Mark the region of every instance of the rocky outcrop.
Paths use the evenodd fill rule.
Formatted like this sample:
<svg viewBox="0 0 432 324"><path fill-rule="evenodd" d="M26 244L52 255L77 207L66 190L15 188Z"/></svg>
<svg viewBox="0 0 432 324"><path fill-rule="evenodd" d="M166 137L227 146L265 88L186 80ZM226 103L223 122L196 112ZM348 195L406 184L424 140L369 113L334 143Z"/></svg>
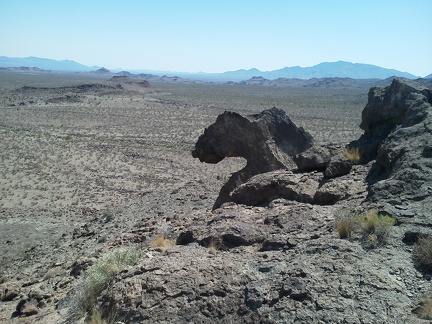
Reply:
<svg viewBox="0 0 432 324"><path fill-rule="evenodd" d="M400 221L415 224L423 224L432 225L430 214L432 206L432 91L422 86L410 81L395 79L389 87L371 89L369 95L369 101L363 113L361 127L366 131L356 143L362 151L363 158L367 160L372 158L376 159L367 178L369 185L369 193L367 203L372 203L388 213L397 216Z"/></svg>
<svg viewBox="0 0 432 324"><path fill-rule="evenodd" d="M201 162L212 163L218 163L226 157L242 157L246 159L247 163L243 169L233 174L227 183L223 186L215 203L213 209L220 207L223 203L229 201L229 194L240 184L245 182L254 175L266 172L283 169L290 169L294 167L292 156L311 147L313 142L311 135L302 129L297 127L283 111L275 107L255 115L244 117L234 112L225 112L217 117L216 122L207 128L199 138L192 153L193 158L199 158Z"/></svg>
<svg viewBox="0 0 432 324"><path fill-rule="evenodd" d="M406 127L410 123L417 123L423 118L419 112L420 107L431 101L431 91L415 82L402 79L394 79L390 86L384 87L374 87L370 89L368 96L368 102L362 113L362 120L359 128L364 129L364 134L350 145L360 147L362 154L362 161L367 162L376 158L378 149L385 139L399 126Z"/></svg>
<svg viewBox="0 0 432 324"><path fill-rule="evenodd" d="M363 150L365 160L371 159L370 163L350 166L349 173L339 171L345 160L335 151L314 148L300 154L302 170L273 170L253 176L230 191L225 200L230 202L211 212L198 212L167 220L164 228L178 245L166 251L146 247L145 258L136 265L124 269L114 280L98 300L98 306L107 313L114 312L127 323L143 322L248 323L312 323L317 322L340 323L421 323L420 319L412 311L422 293L430 289L430 277L425 276L414 266L408 241L412 241L420 233L431 234L432 128L430 91L401 80L395 80L390 87L371 90L383 100L383 105L394 103L397 110L404 105L405 115L395 118L389 106L389 117L381 116L381 122L373 123L369 117L379 112L364 113L364 126L369 130L355 143ZM398 223L389 230L385 245L375 245L376 251L368 248L374 237L355 233L348 239L340 239L336 229L337 217L350 215L374 207L396 217ZM203 151L193 155L214 163L233 152L228 145L224 154L218 152L209 138L200 138ZM144 242L148 224L129 232L128 242ZM334 165L334 178L324 173ZM369 110L379 98L373 97L367 106ZM380 139L372 137L372 133L380 136L389 133ZM224 118L245 118L238 115Z"/></svg>
<svg viewBox="0 0 432 324"><path fill-rule="evenodd" d="M412 298L428 281L417 277L407 250L385 249L385 259L382 254L364 249L357 242L339 239L333 227L337 209L333 206L321 206L302 203L294 204L280 199L274 201L270 208L243 208L237 205L225 206L210 213L189 215L186 222L191 225L179 230L192 240L164 252L148 249L145 258L136 265L123 270L103 293L97 305L108 313L114 313L126 323L154 322L185 323L313 323L319 321L333 323L379 323L404 321L415 324L415 315L411 315ZM217 247L211 253L209 247L212 243ZM178 224L172 224L172 230L178 231Z"/></svg>
<svg viewBox="0 0 432 324"><path fill-rule="evenodd" d="M329 144L323 146L311 148L294 156L293 159L300 171L323 171L326 177L331 178L348 174L351 170L353 163L345 158L342 153L344 149L343 145Z"/></svg>
<svg viewBox="0 0 432 324"><path fill-rule="evenodd" d="M326 177L322 172L309 172L275 171L253 176L250 180L234 189L230 194L229 201L250 206L268 205L272 200L280 198L286 199L295 202L299 202L323 205L332 205L342 200L347 199L358 194L364 194L366 191L366 185L365 178L370 166L354 166L353 174L331 178Z"/></svg>

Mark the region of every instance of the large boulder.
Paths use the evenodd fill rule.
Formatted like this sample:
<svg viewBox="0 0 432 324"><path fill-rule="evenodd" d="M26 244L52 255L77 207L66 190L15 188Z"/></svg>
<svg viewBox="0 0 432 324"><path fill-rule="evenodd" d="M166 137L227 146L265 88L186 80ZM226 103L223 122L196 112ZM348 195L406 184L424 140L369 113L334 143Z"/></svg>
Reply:
<svg viewBox="0 0 432 324"><path fill-rule="evenodd" d="M312 136L301 127L297 127L281 109L273 108L257 114L245 117L237 113L227 111L217 117L216 122L207 128L199 138L192 153L193 158L199 158L201 162L212 163L218 163L226 157L244 157L247 161L246 166L241 170L233 174L227 183L223 186L215 203L213 209L220 207L224 202L229 201L229 194L238 186L257 174L283 169L291 169L295 167L291 157L311 147L313 143Z"/></svg>

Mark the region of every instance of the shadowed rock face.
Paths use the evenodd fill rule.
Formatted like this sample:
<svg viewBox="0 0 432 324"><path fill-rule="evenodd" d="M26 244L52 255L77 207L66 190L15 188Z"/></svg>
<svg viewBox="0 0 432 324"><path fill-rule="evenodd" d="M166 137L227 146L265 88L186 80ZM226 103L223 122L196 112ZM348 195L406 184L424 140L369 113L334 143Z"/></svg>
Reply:
<svg viewBox="0 0 432 324"><path fill-rule="evenodd" d="M360 148L372 157L376 159L367 178L369 185L368 201L377 205L379 209L397 216L399 221L414 224L425 224L432 225L430 214L432 206L432 161L430 152L432 151L432 91L414 82L396 79L389 87L381 88L371 88L369 96L369 101L363 113L361 127L366 131L359 140ZM379 138L388 132L384 139ZM371 137L375 134L375 138Z"/></svg>
<svg viewBox="0 0 432 324"><path fill-rule="evenodd" d="M419 122L424 116L418 111L422 105L432 101L431 91L417 83L411 81L400 79L394 79L391 85L386 87L374 87L370 89L368 96L368 102L362 113L362 121L359 127L364 130L364 134L356 141L352 142L351 145L360 147L362 152L362 162L368 162L376 158L378 149L383 142L396 127L403 124Z"/></svg>
<svg viewBox="0 0 432 324"><path fill-rule="evenodd" d="M192 153L193 157L207 163L218 163L226 157L244 157L247 161L245 168L233 174L229 180L222 188L213 208L215 209L225 202L229 200L229 193L237 186L257 174L282 169L292 169L295 165L290 157L311 147L313 142L311 135L302 129L297 127L281 109L273 108L254 115L244 117L234 112L225 112L217 117L216 122L207 128L199 138Z"/></svg>

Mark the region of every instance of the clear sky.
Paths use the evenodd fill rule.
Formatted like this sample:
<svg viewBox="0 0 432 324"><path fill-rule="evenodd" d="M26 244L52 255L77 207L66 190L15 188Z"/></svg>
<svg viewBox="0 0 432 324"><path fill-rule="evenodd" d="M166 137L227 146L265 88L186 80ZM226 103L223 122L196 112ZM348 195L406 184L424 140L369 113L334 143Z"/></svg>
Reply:
<svg viewBox="0 0 432 324"><path fill-rule="evenodd" d="M257 68L263 71L275 70L288 66L312 66L322 62L345 61L372 64L423 76L432 73L432 0L175 0L0 0L0 55L15 57L35 56L60 60L69 59L86 65L110 68L157 70L183 72L222 72L231 70Z"/></svg>

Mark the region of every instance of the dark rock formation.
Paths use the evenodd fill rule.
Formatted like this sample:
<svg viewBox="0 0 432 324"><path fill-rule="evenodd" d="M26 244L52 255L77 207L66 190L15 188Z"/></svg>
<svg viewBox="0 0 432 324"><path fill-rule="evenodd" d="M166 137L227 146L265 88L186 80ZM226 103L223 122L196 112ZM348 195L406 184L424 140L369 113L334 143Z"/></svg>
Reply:
<svg viewBox="0 0 432 324"><path fill-rule="evenodd" d="M370 89L368 96L368 102L362 113L362 121L359 127L364 130L364 134L356 141L350 144L361 148L363 162L367 162L376 158L378 149L382 143L397 126L404 124L405 128L409 124L418 123L422 118L420 111L424 105L431 101L431 91L415 82L402 79L394 79L390 86L384 87L375 87Z"/></svg>
<svg viewBox="0 0 432 324"><path fill-rule="evenodd" d="M415 323L415 315L411 314L412 302L411 298L427 281L417 277L407 250L385 249L385 255L363 249L357 242L339 239L333 228L334 215L337 211L335 206L320 206L303 203L289 204L279 200L270 208L255 207L243 208L237 205L225 206L210 213L189 215L187 222L190 226L180 229L181 233L190 232L195 241L187 245L177 246L166 252L148 251L147 256L136 265L122 270L98 300L98 306L108 314L113 312L126 323L156 322L195 323L312 323L321 321L331 323L375 323L398 322ZM209 253L208 242L219 242L216 253ZM178 224L173 224L172 229L178 231Z"/></svg>
<svg viewBox="0 0 432 324"><path fill-rule="evenodd" d="M254 175L266 172L283 169L290 169L294 167L291 157L296 154L305 150L312 146L313 141L311 135L302 129L297 127L281 109L273 108L254 115L244 117L234 112L226 112L218 116L216 122L207 128L199 138L192 153L193 158L199 158L201 162L212 163L218 163L226 157L244 157L247 161L246 166L241 170L233 174L227 183L223 186L213 207L215 209L219 207L225 202L229 201L229 195L234 188L245 182Z"/></svg>
<svg viewBox="0 0 432 324"><path fill-rule="evenodd" d="M379 208L388 213L396 216L402 221L414 224L425 224L432 225L430 214L432 207L432 91L413 82L395 79L390 87L370 89L369 101L364 111L361 125L365 132L357 142L367 159L376 158L367 179L370 186L368 198L368 203L375 203Z"/></svg>
<svg viewBox="0 0 432 324"><path fill-rule="evenodd" d="M360 193L366 192L366 184L364 179L369 169L369 166L355 166L355 174L336 177L332 179L324 177L323 173L319 172L299 173L294 173L290 171L275 171L253 176L250 180L234 189L229 196L229 201L241 204L252 206L267 205L274 199L281 198L296 202L300 202L323 205L331 205Z"/></svg>
<svg viewBox="0 0 432 324"><path fill-rule="evenodd" d="M300 171L324 171L324 175L329 178L337 177L348 174L351 170L353 163L345 158L342 153L344 148L343 145L329 144L328 145L317 147L313 147L294 156L293 159Z"/></svg>

